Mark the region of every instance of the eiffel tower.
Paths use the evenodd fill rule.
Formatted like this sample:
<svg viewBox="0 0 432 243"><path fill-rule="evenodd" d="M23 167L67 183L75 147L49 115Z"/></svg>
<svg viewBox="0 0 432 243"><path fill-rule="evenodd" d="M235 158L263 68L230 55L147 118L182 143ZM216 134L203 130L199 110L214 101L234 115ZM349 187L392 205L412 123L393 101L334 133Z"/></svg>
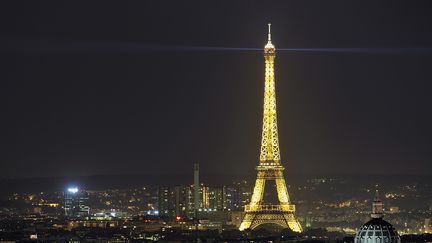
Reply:
<svg viewBox="0 0 432 243"><path fill-rule="evenodd" d="M269 24L268 41L264 48L265 68L264 112L263 113L263 124L259 166L256 167L257 173L257 177L250 204L245 206L245 215L240 226L239 230L252 229L264 224L276 224L284 228L289 228L297 233L302 231L301 226L295 217L295 205L291 204L290 201L283 173L284 168L281 163L278 137L275 87L274 70L275 48L271 41L271 24ZM275 205L266 204L263 199L265 185L268 180L273 180L276 185L277 194L279 203Z"/></svg>

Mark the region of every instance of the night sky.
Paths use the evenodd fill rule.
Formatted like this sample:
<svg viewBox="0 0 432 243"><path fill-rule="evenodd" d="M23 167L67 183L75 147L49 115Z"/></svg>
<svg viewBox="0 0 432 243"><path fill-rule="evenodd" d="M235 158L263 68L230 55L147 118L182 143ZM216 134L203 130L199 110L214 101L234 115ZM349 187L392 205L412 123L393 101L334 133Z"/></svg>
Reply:
<svg viewBox="0 0 432 243"><path fill-rule="evenodd" d="M349 1L332 2L326 1L271 2L241 1L81 1L31 1L27 2L3 1L0 5L0 94L2 98L0 177L30 177L105 174L190 174L194 163L200 163L203 173L226 174L254 174L254 168L258 163L261 130L264 76L263 51L224 49L218 47L243 48L263 48L266 42L267 23L272 22L273 42L277 48L376 48L362 51L278 51L276 58L276 76L279 132L282 161L288 174L427 174L432 172L432 111L432 15L426 1L412 3Z"/></svg>

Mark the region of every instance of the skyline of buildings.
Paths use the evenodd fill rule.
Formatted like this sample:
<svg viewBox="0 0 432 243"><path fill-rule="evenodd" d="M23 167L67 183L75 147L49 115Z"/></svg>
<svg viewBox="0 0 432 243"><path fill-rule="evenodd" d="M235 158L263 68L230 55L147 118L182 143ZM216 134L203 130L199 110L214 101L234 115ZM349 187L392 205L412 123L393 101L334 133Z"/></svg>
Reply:
<svg viewBox="0 0 432 243"><path fill-rule="evenodd" d="M38 221L39 226L29 228L40 232L40 226L56 229L61 229L74 232L82 227L90 232L99 229L119 229L125 226L129 229L136 227L134 232L151 232L152 237L163 229L170 231L174 229L191 230L229 230L236 229L241 222L244 207L248 202L243 202L238 209L234 210L202 210L198 219L194 219L193 212L190 212L191 218L187 216L179 218L173 215L166 217L160 215L159 202L165 197L158 192L167 186L151 186L138 188L122 189L88 190L79 188L88 194L88 204L91 213L86 218L65 218L64 202L66 197L65 191L56 193L52 192L16 194L10 194L8 207L3 201L0 211L0 224L5 227L4 222L21 222L25 224ZM376 185L365 187L363 182L337 178L311 178L299 184L287 184L295 196L293 200L298 206L298 218L305 230L304 236L331 237L333 235L354 237L356 230L370 218L372 200ZM429 192L431 184L424 183L400 184L396 181L389 186L380 186L383 199L386 219L391 222L401 235L422 234L429 232L432 215L432 205L426 203L432 201L432 196ZM204 183L207 178L202 178L201 188L206 188L200 198L202 205L212 209L212 188L220 190L221 186ZM240 195L236 188L249 188L244 198L250 198L253 185L253 181L243 181L234 183L222 187L230 188ZM189 201L193 204L193 183L186 185L174 185L167 187L171 189L189 189ZM226 203L229 190L224 190ZM320 228L325 229L321 233L313 231ZM178 202L174 197L172 202Z"/></svg>

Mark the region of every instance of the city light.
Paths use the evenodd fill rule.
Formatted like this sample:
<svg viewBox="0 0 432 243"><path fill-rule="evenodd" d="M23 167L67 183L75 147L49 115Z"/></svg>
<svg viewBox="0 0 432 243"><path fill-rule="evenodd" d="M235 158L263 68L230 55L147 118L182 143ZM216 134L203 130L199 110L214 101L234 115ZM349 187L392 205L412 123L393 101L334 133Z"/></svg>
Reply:
<svg viewBox="0 0 432 243"><path fill-rule="evenodd" d="M159 215L159 210L148 210L147 213L149 215Z"/></svg>
<svg viewBox="0 0 432 243"><path fill-rule="evenodd" d="M79 191L78 187L70 187L72 188L68 188L67 191L71 193L77 193Z"/></svg>

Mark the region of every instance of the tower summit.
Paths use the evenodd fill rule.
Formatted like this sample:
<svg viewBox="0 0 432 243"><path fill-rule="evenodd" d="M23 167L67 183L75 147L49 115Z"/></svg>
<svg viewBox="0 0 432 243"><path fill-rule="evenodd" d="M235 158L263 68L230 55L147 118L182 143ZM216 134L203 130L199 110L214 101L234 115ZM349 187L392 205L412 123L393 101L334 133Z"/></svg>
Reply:
<svg viewBox="0 0 432 243"><path fill-rule="evenodd" d="M257 176L250 204L245 206L245 215L239 229L241 230L248 229L253 229L264 224L274 224L284 228L289 228L297 233L302 231L301 226L296 219L294 215L295 211L295 206L290 203L289 197L283 173L284 168L281 164L279 145L277 124L276 97L274 71L275 48L271 41L271 23L268 26L268 41L264 48L265 70L264 100L263 121L261 144L259 164L256 168L257 172ZM274 205L264 202L263 198L266 181L274 181L277 191L278 203Z"/></svg>
<svg viewBox="0 0 432 243"><path fill-rule="evenodd" d="M271 42L271 23L269 23L268 26L268 41L265 47L265 49L273 49L273 54L274 52L275 47L274 46Z"/></svg>

